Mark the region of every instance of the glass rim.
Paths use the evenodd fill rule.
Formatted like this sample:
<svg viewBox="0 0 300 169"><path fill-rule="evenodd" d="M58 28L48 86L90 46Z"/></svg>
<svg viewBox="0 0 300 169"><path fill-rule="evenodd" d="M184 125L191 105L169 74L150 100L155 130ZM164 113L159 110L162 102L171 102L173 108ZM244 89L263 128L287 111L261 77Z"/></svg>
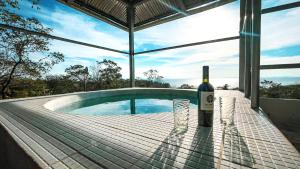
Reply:
<svg viewBox="0 0 300 169"><path fill-rule="evenodd" d="M235 101L237 97L231 96L219 96L219 99L235 99Z"/></svg>

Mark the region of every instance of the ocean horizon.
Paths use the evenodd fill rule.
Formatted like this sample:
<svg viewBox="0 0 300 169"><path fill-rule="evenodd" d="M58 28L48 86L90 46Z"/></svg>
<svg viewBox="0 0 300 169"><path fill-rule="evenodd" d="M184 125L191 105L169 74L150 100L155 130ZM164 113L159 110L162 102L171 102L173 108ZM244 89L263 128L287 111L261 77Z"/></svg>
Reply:
<svg viewBox="0 0 300 169"><path fill-rule="evenodd" d="M197 88L202 82L202 79L167 79L167 78L162 80L163 82L168 83L172 86L171 87L177 88L184 84L192 85L193 86ZM229 88L234 88L238 87L238 78L210 78L210 82L215 88L225 86L223 85L228 84L229 86ZM283 85L289 85L296 84L300 84L300 77L260 77L261 81L265 80L272 81L277 83L281 83Z"/></svg>

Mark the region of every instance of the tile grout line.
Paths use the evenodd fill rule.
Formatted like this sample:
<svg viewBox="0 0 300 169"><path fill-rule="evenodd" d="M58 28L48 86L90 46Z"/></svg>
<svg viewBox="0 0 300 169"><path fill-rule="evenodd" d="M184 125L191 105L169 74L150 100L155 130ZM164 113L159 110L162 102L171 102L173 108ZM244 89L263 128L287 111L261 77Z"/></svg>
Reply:
<svg viewBox="0 0 300 169"><path fill-rule="evenodd" d="M85 155L80 152L80 150L84 150L85 148L84 146L83 148L78 150L78 151L72 147L71 146L67 146L72 149L76 152L84 157L85 157L89 160L100 166L101 167L106 168L108 167L101 165L103 164L100 164L96 161ZM14 114L14 116L15 116L26 122L27 122L27 121L17 115ZM59 161L52 163L54 164L48 164L51 166L55 164L56 163L61 162L63 162L58 159L57 160ZM2 110L9 112L10 111L5 108L2 108ZM38 143L37 144L39 145L46 150L44 147L45 146L43 146ZM55 138L58 140L64 144L59 138ZM29 136L28 137L30 138L36 142L34 139ZM42 131L48 134L48 133L43 130L40 131ZM51 155L53 155L52 153L48 151ZM80 164L80 162L78 162L78 161L74 159L76 161ZM33 126L37 127L34 125L33 125ZM18 120L17 122L19 123ZM22 130L21 131L24 133ZM54 157L56 158L55 155Z"/></svg>
<svg viewBox="0 0 300 169"><path fill-rule="evenodd" d="M223 154L224 144L225 137L225 133L226 125L225 125L222 130L223 130L222 135L222 139L220 147L220 153L219 158L217 164L217 169L220 169L222 160L223 158L222 159Z"/></svg>

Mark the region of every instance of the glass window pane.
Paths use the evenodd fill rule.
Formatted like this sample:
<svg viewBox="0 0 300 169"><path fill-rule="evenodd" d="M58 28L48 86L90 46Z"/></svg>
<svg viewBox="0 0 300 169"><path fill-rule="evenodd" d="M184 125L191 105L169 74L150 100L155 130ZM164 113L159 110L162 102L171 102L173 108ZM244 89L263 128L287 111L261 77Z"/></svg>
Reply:
<svg viewBox="0 0 300 169"><path fill-rule="evenodd" d="M233 36L237 36L239 31L239 2L237 1L232 3L203 12L170 22L146 29L136 32L135 37L135 50L140 51L149 50L158 48L171 46L184 44L187 43L197 42L214 39L228 37Z"/></svg>
<svg viewBox="0 0 300 169"><path fill-rule="evenodd" d="M56 51L62 53L65 57L65 61L59 64L54 66L52 70L48 73L51 74L64 74L65 68L66 68L71 65L80 64L84 66L90 67L97 63L95 62L97 61L101 61L105 59L111 60L117 63L122 69L121 68L122 77L125 78L129 78L129 65L128 55L108 51L89 47L84 46L65 42L53 40L51 45L50 48L52 51Z"/></svg>
<svg viewBox="0 0 300 169"><path fill-rule="evenodd" d="M54 30L50 33L53 35L71 39L84 42L102 46L124 51L128 51L128 33L118 28L84 13L69 7L55 0L40 0L37 6L38 9L32 7L32 3L29 1L20 1L20 10L14 10L19 14L25 17L34 17L38 19L43 25Z"/></svg>
<svg viewBox="0 0 300 169"><path fill-rule="evenodd" d="M300 68L298 69L271 69L261 70L261 81L265 79L266 80L271 80L278 83L282 83L283 85L294 84L299 84L300 82Z"/></svg>
<svg viewBox="0 0 300 169"><path fill-rule="evenodd" d="M261 65L268 64L275 64L296 63L300 63L300 37L298 36L300 33L300 21L299 17L300 13L300 8L293 9L262 15L262 20L261 51Z"/></svg>
<svg viewBox="0 0 300 169"><path fill-rule="evenodd" d="M162 81L170 83L172 87L179 87L183 84L187 84L192 85L196 88L202 81L202 66L206 65L210 65L210 81L214 87L225 86L223 85L228 84L232 87L238 87L238 53L239 41L237 40L230 41L222 42L190 47L152 53L139 55L136 55L135 64L136 62L136 76L142 79L146 78L143 73L151 69L158 70L159 74L164 77Z"/></svg>

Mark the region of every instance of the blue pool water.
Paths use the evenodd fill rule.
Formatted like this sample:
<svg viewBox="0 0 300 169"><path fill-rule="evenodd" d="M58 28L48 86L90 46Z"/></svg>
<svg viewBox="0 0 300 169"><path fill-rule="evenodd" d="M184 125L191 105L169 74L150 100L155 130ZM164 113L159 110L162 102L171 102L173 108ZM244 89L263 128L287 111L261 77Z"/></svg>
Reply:
<svg viewBox="0 0 300 169"><path fill-rule="evenodd" d="M182 97L174 96L166 96L144 95L125 95L120 96L113 96L102 98L89 99L73 103L56 111L77 115L122 115L145 114L154 113L173 112L173 99L177 98L188 99L190 100L190 109L196 109L197 107L195 98Z"/></svg>

